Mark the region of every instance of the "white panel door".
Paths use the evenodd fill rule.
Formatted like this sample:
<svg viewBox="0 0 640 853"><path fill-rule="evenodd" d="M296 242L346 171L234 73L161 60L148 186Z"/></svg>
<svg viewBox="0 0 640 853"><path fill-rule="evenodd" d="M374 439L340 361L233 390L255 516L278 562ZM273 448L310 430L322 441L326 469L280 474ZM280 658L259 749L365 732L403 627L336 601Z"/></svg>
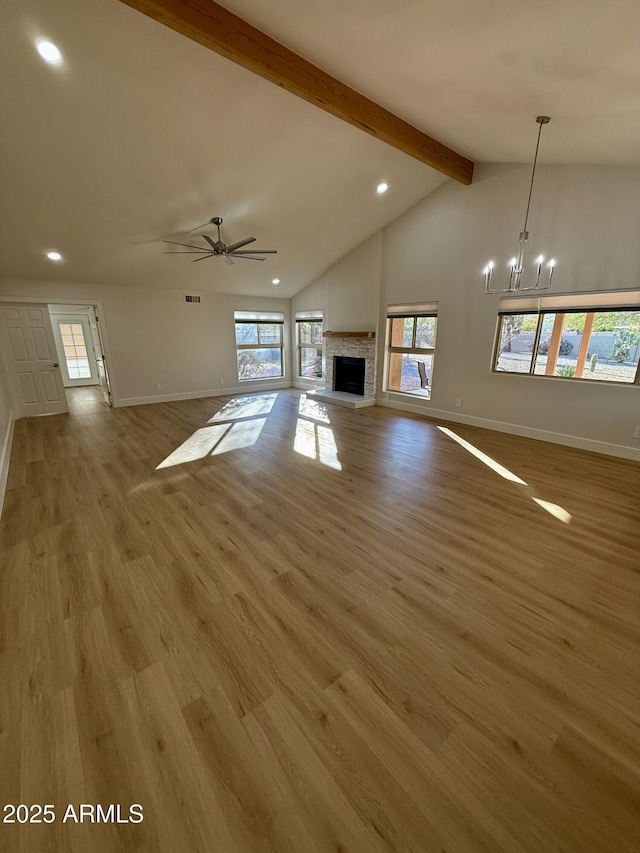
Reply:
<svg viewBox="0 0 640 853"><path fill-rule="evenodd" d="M55 314L51 316L55 342L60 358L64 387L80 385L95 385L99 383L98 370L88 315L78 314L61 315Z"/></svg>
<svg viewBox="0 0 640 853"><path fill-rule="evenodd" d="M68 407L47 305L20 305L4 303L0 305L0 336L4 355L13 390L19 417L68 412Z"/></svg>

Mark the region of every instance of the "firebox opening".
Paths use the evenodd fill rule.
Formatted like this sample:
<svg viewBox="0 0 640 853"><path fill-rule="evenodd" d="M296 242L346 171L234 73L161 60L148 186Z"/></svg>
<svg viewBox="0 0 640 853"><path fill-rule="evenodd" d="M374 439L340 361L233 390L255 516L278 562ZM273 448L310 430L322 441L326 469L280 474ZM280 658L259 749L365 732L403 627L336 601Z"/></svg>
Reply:
<svg viewBox="0 0 640 853"><path fill-rule="evenodd" d="M364 396L365 372L365 359L363 358L336 356L334 363L334 390Z"/></svg>

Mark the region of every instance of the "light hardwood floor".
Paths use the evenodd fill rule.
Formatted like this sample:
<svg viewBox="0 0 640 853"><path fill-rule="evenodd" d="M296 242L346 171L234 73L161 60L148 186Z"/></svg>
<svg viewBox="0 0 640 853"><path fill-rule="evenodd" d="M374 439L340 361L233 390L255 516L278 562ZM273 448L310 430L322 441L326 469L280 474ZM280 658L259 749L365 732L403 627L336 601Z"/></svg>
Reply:
<svg viewBox="0 0 640 853"><path fill-rule="evenodd" d="M257 394L250 403L219 398L110 410L77 393L71 414L17 422L1 533L0 616L0 803L53 803L58 820L48 825L0 825L1 851L142 851L224 853L359 851L598 853L640 850L640 464L449 423L448 428L525 482L505 478L431 421L375 407L356 411L308 405L298 391ZM61 823L67 803L143 805L144 821L137 824Z"/></svg>

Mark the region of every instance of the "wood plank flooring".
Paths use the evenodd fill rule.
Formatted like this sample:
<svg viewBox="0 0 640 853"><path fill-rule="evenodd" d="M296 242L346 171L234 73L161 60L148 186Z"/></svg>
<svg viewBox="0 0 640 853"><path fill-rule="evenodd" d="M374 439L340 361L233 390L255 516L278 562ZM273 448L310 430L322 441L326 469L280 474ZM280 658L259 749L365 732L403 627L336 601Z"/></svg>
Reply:
<svg viewBox="0 0 640 853"><path fill-rule="evenodd" d="M69 415L17 421L0 542L0 803L54 804L54 824L0 824L0 852L131 851L171 853L376 853L383 851L430 853L596 853L640 850L640 464L468 427L444 424L468 445L461 445L436 422L375 407L356 411L312 403L295 390L109 410L78 389ZM65 807L84 803L144 807L142 823L62 822ZM507 479L471 452L475 447L524 482Z"/></svg>

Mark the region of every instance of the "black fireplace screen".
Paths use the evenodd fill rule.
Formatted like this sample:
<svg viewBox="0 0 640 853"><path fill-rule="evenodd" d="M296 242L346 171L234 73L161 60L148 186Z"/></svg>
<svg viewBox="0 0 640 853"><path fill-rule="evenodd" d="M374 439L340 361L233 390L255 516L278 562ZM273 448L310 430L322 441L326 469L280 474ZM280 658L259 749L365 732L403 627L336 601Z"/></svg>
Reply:
<svg viewBox="0 0 640 853"><path fill-rule="evenodd" d="M334 366L334 390L364 396L365 368L365 359L363 358L336 356Z"/></svg>

